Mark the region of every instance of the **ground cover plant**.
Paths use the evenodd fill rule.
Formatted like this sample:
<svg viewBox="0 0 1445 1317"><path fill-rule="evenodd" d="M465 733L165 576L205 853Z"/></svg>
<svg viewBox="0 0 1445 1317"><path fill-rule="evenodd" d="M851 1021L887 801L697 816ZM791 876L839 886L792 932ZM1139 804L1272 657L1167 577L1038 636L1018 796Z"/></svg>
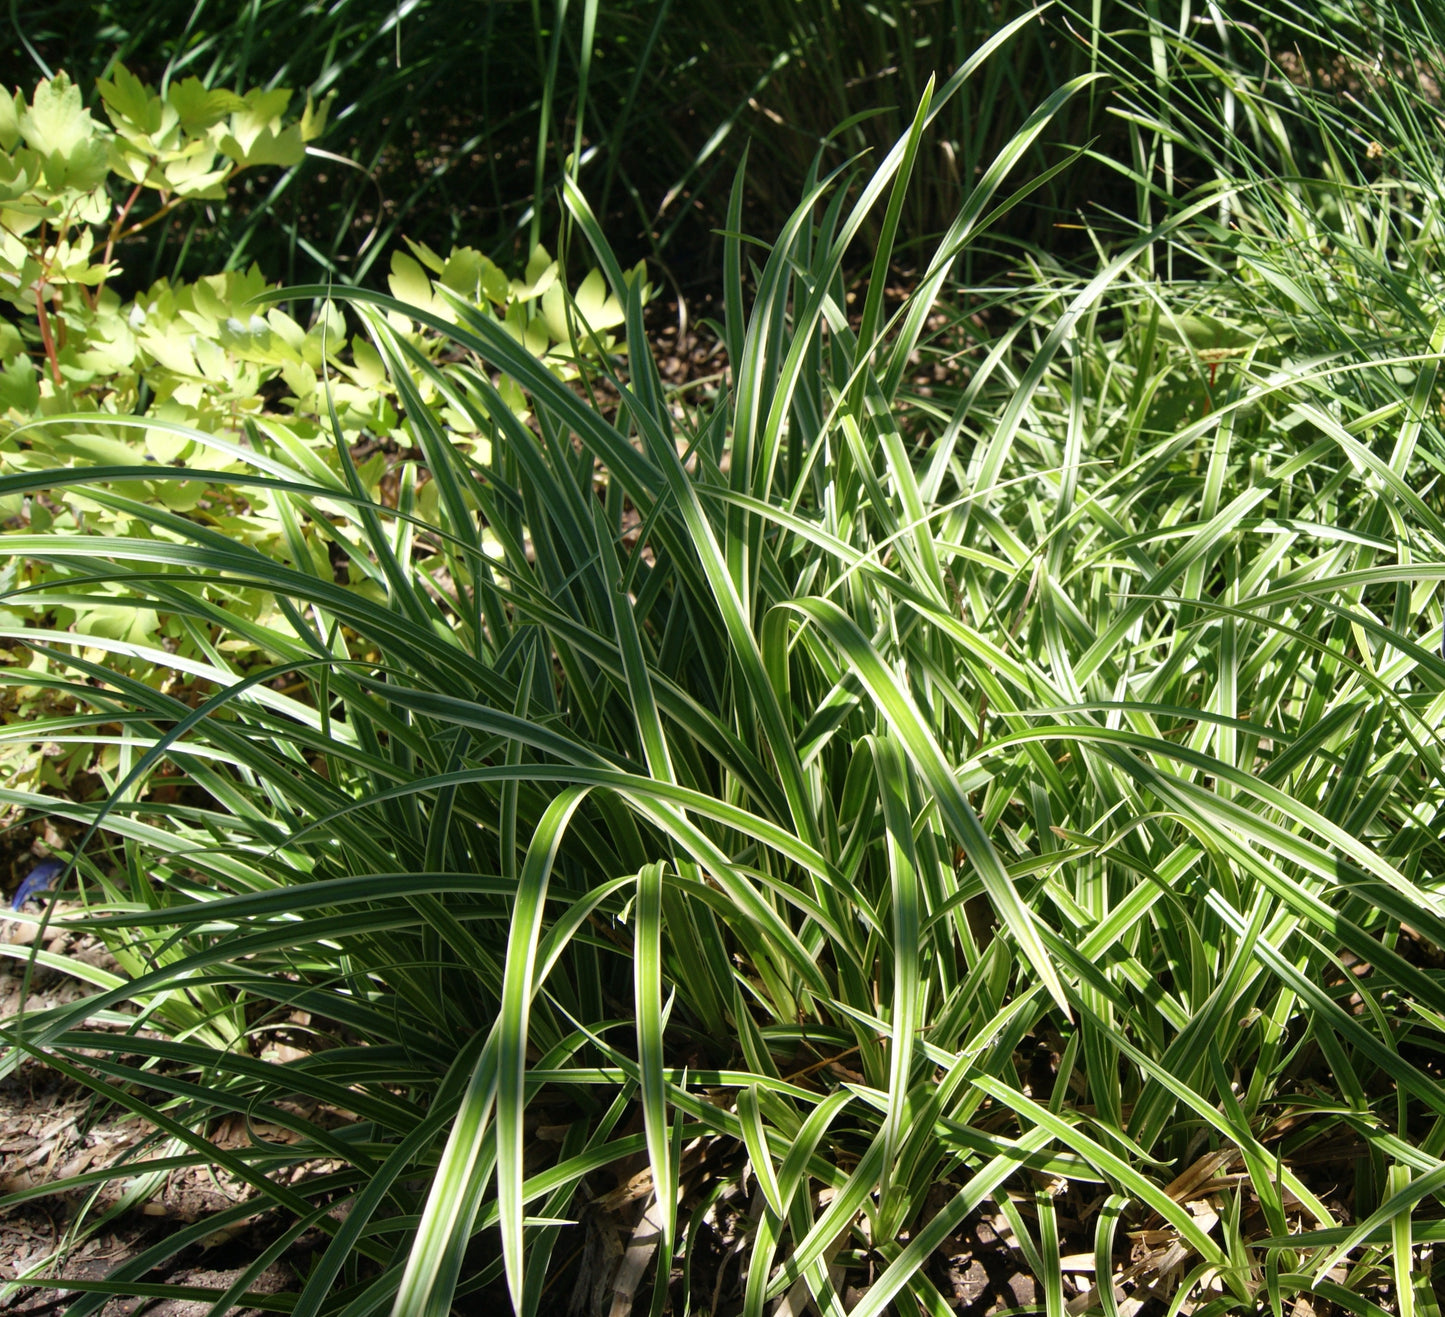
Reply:
<svg viewBox="0 0 1445 1317"><path fill-rule="evenodd" d="M934 118L1031 30L1025 15L919 98L911 127L885 158L806 180L803 201L765 246L741 239L746 170L732 188L722 302L730 387L713 401L667 395L646 345L641 281L627 278L578 185L563 200L625 317L630 353L607 398L572 386L443 280L425 307L354 289L346 312L387 371L414 451L388 504L361 482L343 429L325 465L250 451L194 426L190 467L143 467L150 482L197 480L223 456L225 485L272 501L289 544L311 535L357 568L372 588L338 585L330 553L272 552L131 491L113 466L6 474L0 495L87 499L149 533L11 534L10 552L59 575L15 599L49 606L96 591L186 626L197 650L178 657L146 634L76 637L5 628L56 666L21 676L77 703L44 736L112 747L106 802L78 804L10 787L7 804L64 815L85 830L63 885L122 966L83 1001L7 1022L5 1068L38 1056L155 1127L144 1159L86 1173L76 1190L208 1164L250 1196L126 1262L68 1310L92 1312L228 1221L272 1211L273 1241L213 1302L324 1312L442 1313L500 1297L525 1313L647 1304L654 1310L944 1312L957 1297L946 1263L958 1228L985 1205L1009 1227L1047 1311L1432 1311L1445 1167L1440 802L1441 465L1438 62L1423 18L1386 14L1321 87L1279 63L1266 85L1234 72L1189 25L1145 24L1157 63L1100 65L1052 89L983 170L899 306L884 299L905 205ZM960 288L956 262L1048 179L1019 167L1048 128L1106 86L1130 144L1131 211L1085 229L1098 258L1085 272L1025 249L1023 280ZM303 1240L310 1253L296 1296L247 1296L253 1278ZM416 321L475 363L459 380L407 335ZM229 1112L280 1134L222 1148L212 1122ZM184 672L194 705L129 674L128 662ZM250 621L219 602L231 590L263 594L278 620ZM306 1044L285 1063L262 1056L259 1040L283 1026ZM163 765L187 794L163 810L145 791ZM87 433L75 416L19 431ZM454 444L453 413L487 444ZM226 639L267 660L238 669ZM563 303L588 339L583 299Z"/></svg>
<svg viewBox="0 0 1445 1317"><path fill-rule="evenodd" d="M356 462L355 480L370 498L380 498L397 450L412 443L398 419L396 390L371 345L347 334L341 313L329 302L303 326L280 305L256 305L268 282L256 265L188 281L159 278L126 295L126 265L140 236L180 211L222 198L244 170L298 165L326 122L325 102L288 116L288 90L253 88L243 95L205 88L196 78L173 80L162 95L118 64L98 88L104 118L96 119L64 72L0 101L0 169L6 176L0 276L12 316L0 333L0 451L10 472L81 464L190 464L197 430L220 438L208 479L131 481L129 492L280 557L304 551L326 566L329 545L306 526L288 537L283 519L258 490L243 496L227 482L240 448L261 456L281 455L304 471L325 472L339 435ZM622 305L607 296L598 270L581 280L574 297L593 334L579 343L568 318L559 264L539 243L513 279L473 247L453 247L445 257L411 240L390 255L389 287L402 304L456 318L437 285L498 322L551 369L570 377L598 353L616 351ZM10 622L51 623L81 635L162 639L185 658L206 649L181 619L132 610L98 587L9 609ZM17 494L0 502L0 513L57 536L145 524L77 495L58 504ZM475 448L487 441L420 373L412 373L411 398L431 408L457 444ZM422 362L437 362L449 344L397 313L393 323ZM224 606L256 622L274 611L266 595L229 592ZM26 426L38 416L89 412L86 429ZM7 585L41 587L56 576L34 563L9 575ZM471 388L463 360L441 360L451 393ZM31 772L63 784L44 756L28 755ZM497 383L518 415L527 405L515 382ZM230 661L246 667L249 642L229 637ZM342 579L365 589L367 571L338 564Z"/></svg>

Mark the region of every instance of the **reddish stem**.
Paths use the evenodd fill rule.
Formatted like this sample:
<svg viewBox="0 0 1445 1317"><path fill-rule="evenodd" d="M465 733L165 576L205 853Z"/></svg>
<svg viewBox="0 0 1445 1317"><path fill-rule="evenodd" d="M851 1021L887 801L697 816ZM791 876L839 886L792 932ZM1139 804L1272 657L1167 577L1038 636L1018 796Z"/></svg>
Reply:
<svg viewBox="0 0 1445 1317"><path fill-rule="evenodd" d="M1215 384L1218 365L1217 360L1209 363L1209 377L1205 392L1204 404L1202 414L1207 415L1212 412L1212 390Z"/></svg>
<svg viewBox="0 0 1445 1317"><path fill-rule="evenodd" d="M167 198L156 212L139 221L126 232L118 234L119 240L123 241L132 237L161 220L166 218L189 199L184 197L163 193ZM219 186L227 189L241 171L241 166L233 164L230 172L220 181Z"/></svg>
<svg viewBox="0 0 1445 1317"><path fill-rule="evenodd" d="M42 280L37 280L35 286L35 300L42 342L57 390L63 388L63 381L58 362L58 357L42 292Z"/></svg>
<svg viewBox="0 0 1445 1317"><path fill-rule="evenodd" d="M97 303L105 285L109 265L116 241L132 208L142 191L142 185L137 182L110 228L103 254L102 263L103 272L102 277L93 294L92 306Z"/></svg>

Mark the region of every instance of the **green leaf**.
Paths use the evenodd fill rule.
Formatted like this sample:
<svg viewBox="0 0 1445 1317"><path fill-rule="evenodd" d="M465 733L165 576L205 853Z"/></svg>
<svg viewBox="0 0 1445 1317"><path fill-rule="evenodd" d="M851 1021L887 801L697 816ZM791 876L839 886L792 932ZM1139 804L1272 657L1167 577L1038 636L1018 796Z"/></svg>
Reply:
<svg viewBox="0 0 1445 1317"><path fill-rule="evenodd" d="M428 270L433 274L440 274L444 268L445 262L442 257L426 244L403 235L403 239L417 260Z"/></svg>
<svg viewBox="0 0 1445 1317"><path fill-rule="evenodd" d="M391 259L391 271L387 281L392 293L400 301L422 310L431 310L434 300L430 281L419 262L401 252L393 252Z"/></svg>
<svg viewBox="0 0 1445 1317"><path fill-rule="evenodd" d="M490 263L481 253L470 247L453 248L440 272L439 282L473 303L480 301L480 289L482 274L485 265Z"/></svg>
<svg viewBox="0 0 1445 1317"><path fill-rule="evenodd" d="M215 167L216 155L208 142L198 141L196 149L179 158L167 161L160 167L166 187L181 196L191 199L217 199L225 195L223 185L232 173L230 165Z"/></svg>
<svg viewBox="0 0 1445 1317"><path fill-rule="evenodd" d="M525 271L525 278L528 284L535 285L542 279L547 272L556 266L546 248L540 244L536 244L529 255Z"/></svg>
<svg viewBox="0 0 1445 1317"><path fill-rule="evenodd" d="M221 152L244 167L271 165L289 167L299 164L305 157L305 148L299 124L282 129L267 126L253 132L248 130L244 139L231 133L222 138L219 145Z"/></svg>
<svg viewBox="0 0 1445 1317"><path fill-rule="evenodd" d="M130 72L123 63L117 61L113 66L113 80L99 79L96 84L106 110L116 128L123 131L129 129L139 136L148 136L160 133L165 123L167 109L171 107Z"/></svg>
<svg viewBox="0 0 1445 1317"><path fill-rule="evenodd" d="M501 269L489 259L484 258L481 276L481 287L487 298L497 307L504 307L511 298L511 284Z"/></svg>
<svg viewBox="0 0 1445 1317"><path fill-rule="evenodd" d="M1172 315L1161 319L1158 329L1160 336L1186 345L1196 352L1241 352L1257 344L1262 335L1261 331L1251 331L1203 313Z"/></svg>
<svg viewBox="0 0 1445 1317"><path fill-rule="evenodd" d="M330 110L337 96L337 91L333 89L325 95L319 103L315 103L309 93L300 123L300 131L303 142L309 142L322 136L325 131Z"/></svg>
<svg viewBox="0 0 1445 1317"><path fill-rule="evenodd" d="M63 72L38 84L30 106L20 114L18 126L27 143L42 158L47 185L55 191L66 189L89 192L103 183L109 171L108 130L94 120L83 104L80 91Z"/></svg>
<svg viewBox="0 0 1445 1317"><path fill-rule="evenodd" d="M546 289L541 298L542 321L551 340L560 343L569 343L572 337L569 329L566 293L561 283L555 283Z"/></svg>
<svg viewBox="0 0 1445 1317"><path fill-rule="evenodd" d="M17 201L31 191L39 174L40 164L39 157L32 151L23 150L12 156L0 155L0 204ZM0 107L7 103L7 98L0 93Z"/></svg>
<svg viewBox="0 0 1445 1317"><path fill-rule="evenodd" d="M608 294L606 284L601 270L593 268L584 278L575 295L576 307L585 328L598 332L621 325L625 318L621 305L616 297Z"/></svg>
<svg viewBox="0 0 1445 1317"><path fill-rule="evenodd" d="M239 143L243 151L249 150L250 146L261 134L278 130L292 95L290 89L278 88L269 90L257 88L247 93L230 117L230 136Z"/></svg>
<svg viewBox="0 0 1445 1317"><path fill-rule="evenodd" d="M145 440L146 449L157 461L168 464L183 458L193 447L194 441L187 436L170 430L151 428L146 431Z"/></svg>
<svg viewBox="0 0 1445 1317"><path fill-rule="evenodd" d="M121 640L136 644L144 644L157 633L158 619L155 610L138 609L126 602L113 605L96 605L78 608L76 614L75 630L82 635Z"/></svg>
<svg viewBox="0 0 1445 1317"><path fill-rule="evenodd" d="M646 866L638 873L635 927L634 986L639 1071L647 1147L656 1197L663 1210L661 1257L671 1257L674 1233L678 1190L671 1154L666 1108L664 1029L666 1013L663 1007L661 949L662 893L665 880L665 864L658 862Z"/></svg>
<svg viewBox="0 0 1445 1317"><path fill-rule="evenodd" d="M38 374L34 363L26 356L15 356L6 362L0 376L0 407L21 419L29 419L35 415L39 407L39 387Z"/></svg>
<svg viewBox="0 0 1445 1317"><path fill-rule="evenodd" d="M0 149L8 153L14 151L21 137L21 117L25 112L25 103L21 94L18 90L11 95L0 88Z"/></svg>
<svg viewBox="0 0 1445 1317"><path fill-rule="evenodd" d="M353 377L366 389L370 391L382 390L387 387L388 379L385 362L372 344L359 336L354 336L351 341Z"/></svg>
<svg viewBox="0 0 1445 1317"><path fill-rule="evenodd" d="M225 89L209 89L195 76L171 83L167 91L167 101L178 114L182 128L188 136L199 137L230 115L244 110L246 102L235 93Z"/></svg>
<svg viewBox="0 0 1445 1317"><path fill-rule="evenodd" d="M518 885L505 958L505 975L496 1034L498 1068L496 1096L498 1202L507 1279L515 1308L520 1312L524 1266L523 1241L523 1186L525 1075L532 998L540 984L537 961L547 890L556 856L572 816L587 793L588 787L569 788L553 800L540 820L528 848ZM451 1295L440 1295L444 1311Z"/></svg>

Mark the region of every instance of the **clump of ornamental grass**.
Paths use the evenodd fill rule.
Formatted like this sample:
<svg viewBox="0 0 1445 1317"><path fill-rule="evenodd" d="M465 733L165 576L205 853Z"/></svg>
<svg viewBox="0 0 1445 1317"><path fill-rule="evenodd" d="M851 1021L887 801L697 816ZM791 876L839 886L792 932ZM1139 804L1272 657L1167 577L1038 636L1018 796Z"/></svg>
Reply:
<svg viewBox="0 0 1445 1317"><path fill-rule="evenodd" d="M900 308L882 300L901 210L931 117L1011 32L1005 30L920 104L910 131L869 175L818 178L745 284L741 176L733 191L722 328L732 387L693 411L667 396L645 347L641 305L576 187L566 203L627 312L630 361L615 414L568 387L489 318L428 321L472 364L465 392L409 347L378 293L348 299L393 376L435 494L406 465L393 508L367 497L345 458L330 481L267 459L239 478L369 576L374 590L343 589L311 553L269 557L162 509L143 534L10 542L185 622L209 647L183 669L205 695L193 708L49 637L74 676L44 678L94 712L40 730L116 742L120 766L103 807L6 794L94 829L75 863L87 908L67 921L103 936L133 967L83 1000L8 1022L8 1066L35 1055L153 1123L152 1159L88 1173L76 1185L212 1164L250 1197L128 1260L69 1311L90 1312L228 1221L275 1209L276 1239L214 1304L220 1312L310 1230L324 1233L292 1312L431 1313L502 1284L519 1313L547 1311L591 1220L630 1229L629 1300L686 1309L722 1220L746 1234L733 1281L747 1315L780 1298L856 1314L949 1307L935 1256L980 1208L1005 1217L1051 1315L1158 1297L1224 1314L1306 1301L1366 1313L1432 1302L1418 1257L1445 1234L1433 1198L1444 1178L1439 803L1445 664L1438 652L1444 531L1429 485L1442 457L1433 200L1417 183L1279 177L1259 152L1219 159L1217 179L1171 199L1139 173L1141 226L1080 279L1040 260L1018 316L958 357L955 388L915 389L957 258L1026 191L1009 172L1091 77L1059 87L982 175ZM417 371L491 435L488 460L467 460L411 389ZM127 507L113 470L0 479L0 486ZM218 1148L207 1122L228 1111L289 1131L289 1139ZM225 609L218 584L270 592L284 621L260 631ZM306 1016L315 1046L285 1064L256 1055L266 1029ZM844 274L856 235L870 221L880 235L853 315ZM192 789L164 820L143 787L164 763ZM1348 295L1302 300L1321 259L1343 272ZM275 657L242 675L226 659L231 634ZM526 389L530 424L496 393L500 374ZM93 648L164 664L165 653L115 640ZM636 1172L633 1214L602 1189ZM1094 1260L1073 1294L1064 1252Z"/></svg>

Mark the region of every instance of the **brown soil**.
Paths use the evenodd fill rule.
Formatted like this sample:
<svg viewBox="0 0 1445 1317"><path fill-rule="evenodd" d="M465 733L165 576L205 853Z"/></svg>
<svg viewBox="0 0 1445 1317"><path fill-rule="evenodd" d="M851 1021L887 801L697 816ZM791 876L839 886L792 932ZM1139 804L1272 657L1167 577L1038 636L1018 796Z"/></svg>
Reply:
<svg viewBox="0 0 1445 1317"><path fill-rule="evenodd" d="M0 1309L20 1313L62 1313L82 1291L55 1283L55 1279L94 1283L176 1230L234 1205L241 1197L204 1167L172 1172L143 1203L128 1209L119 1204L127 1180L107 1182L94 1190L31 1197L0 1209ZM13 1195L104 1167L127 1155L150 1156L148 1127L124 1110L102 1102L77 1082L32 1058L0 1081L0 1196ZM275 1232L275 1223L261 1215L220 1231L153 1271L145 1281L224 1292ZM0 1018L13 1018L25 992L26 1010L45 1010L77 1000L92 990L70 975L37 964L27 980L27 962L8 953L0 963ZM0 919L0 943L15 950L31 947L39 937L43 950L66 960L114 971L118 968L95 937L43 927L37 905L21 918ZM209 1311L209 1302L132 1296L111 1299L102 1310L106 1317L145 1312L155 1317L189 1317ZM280 1293L294 1288L295 1275L283 1261L267 1269L250 1287L259 1293ZM57 899L53 916L80 908ZM243 1144L246 1131L238 1129L230 1142Z"/></svg>

